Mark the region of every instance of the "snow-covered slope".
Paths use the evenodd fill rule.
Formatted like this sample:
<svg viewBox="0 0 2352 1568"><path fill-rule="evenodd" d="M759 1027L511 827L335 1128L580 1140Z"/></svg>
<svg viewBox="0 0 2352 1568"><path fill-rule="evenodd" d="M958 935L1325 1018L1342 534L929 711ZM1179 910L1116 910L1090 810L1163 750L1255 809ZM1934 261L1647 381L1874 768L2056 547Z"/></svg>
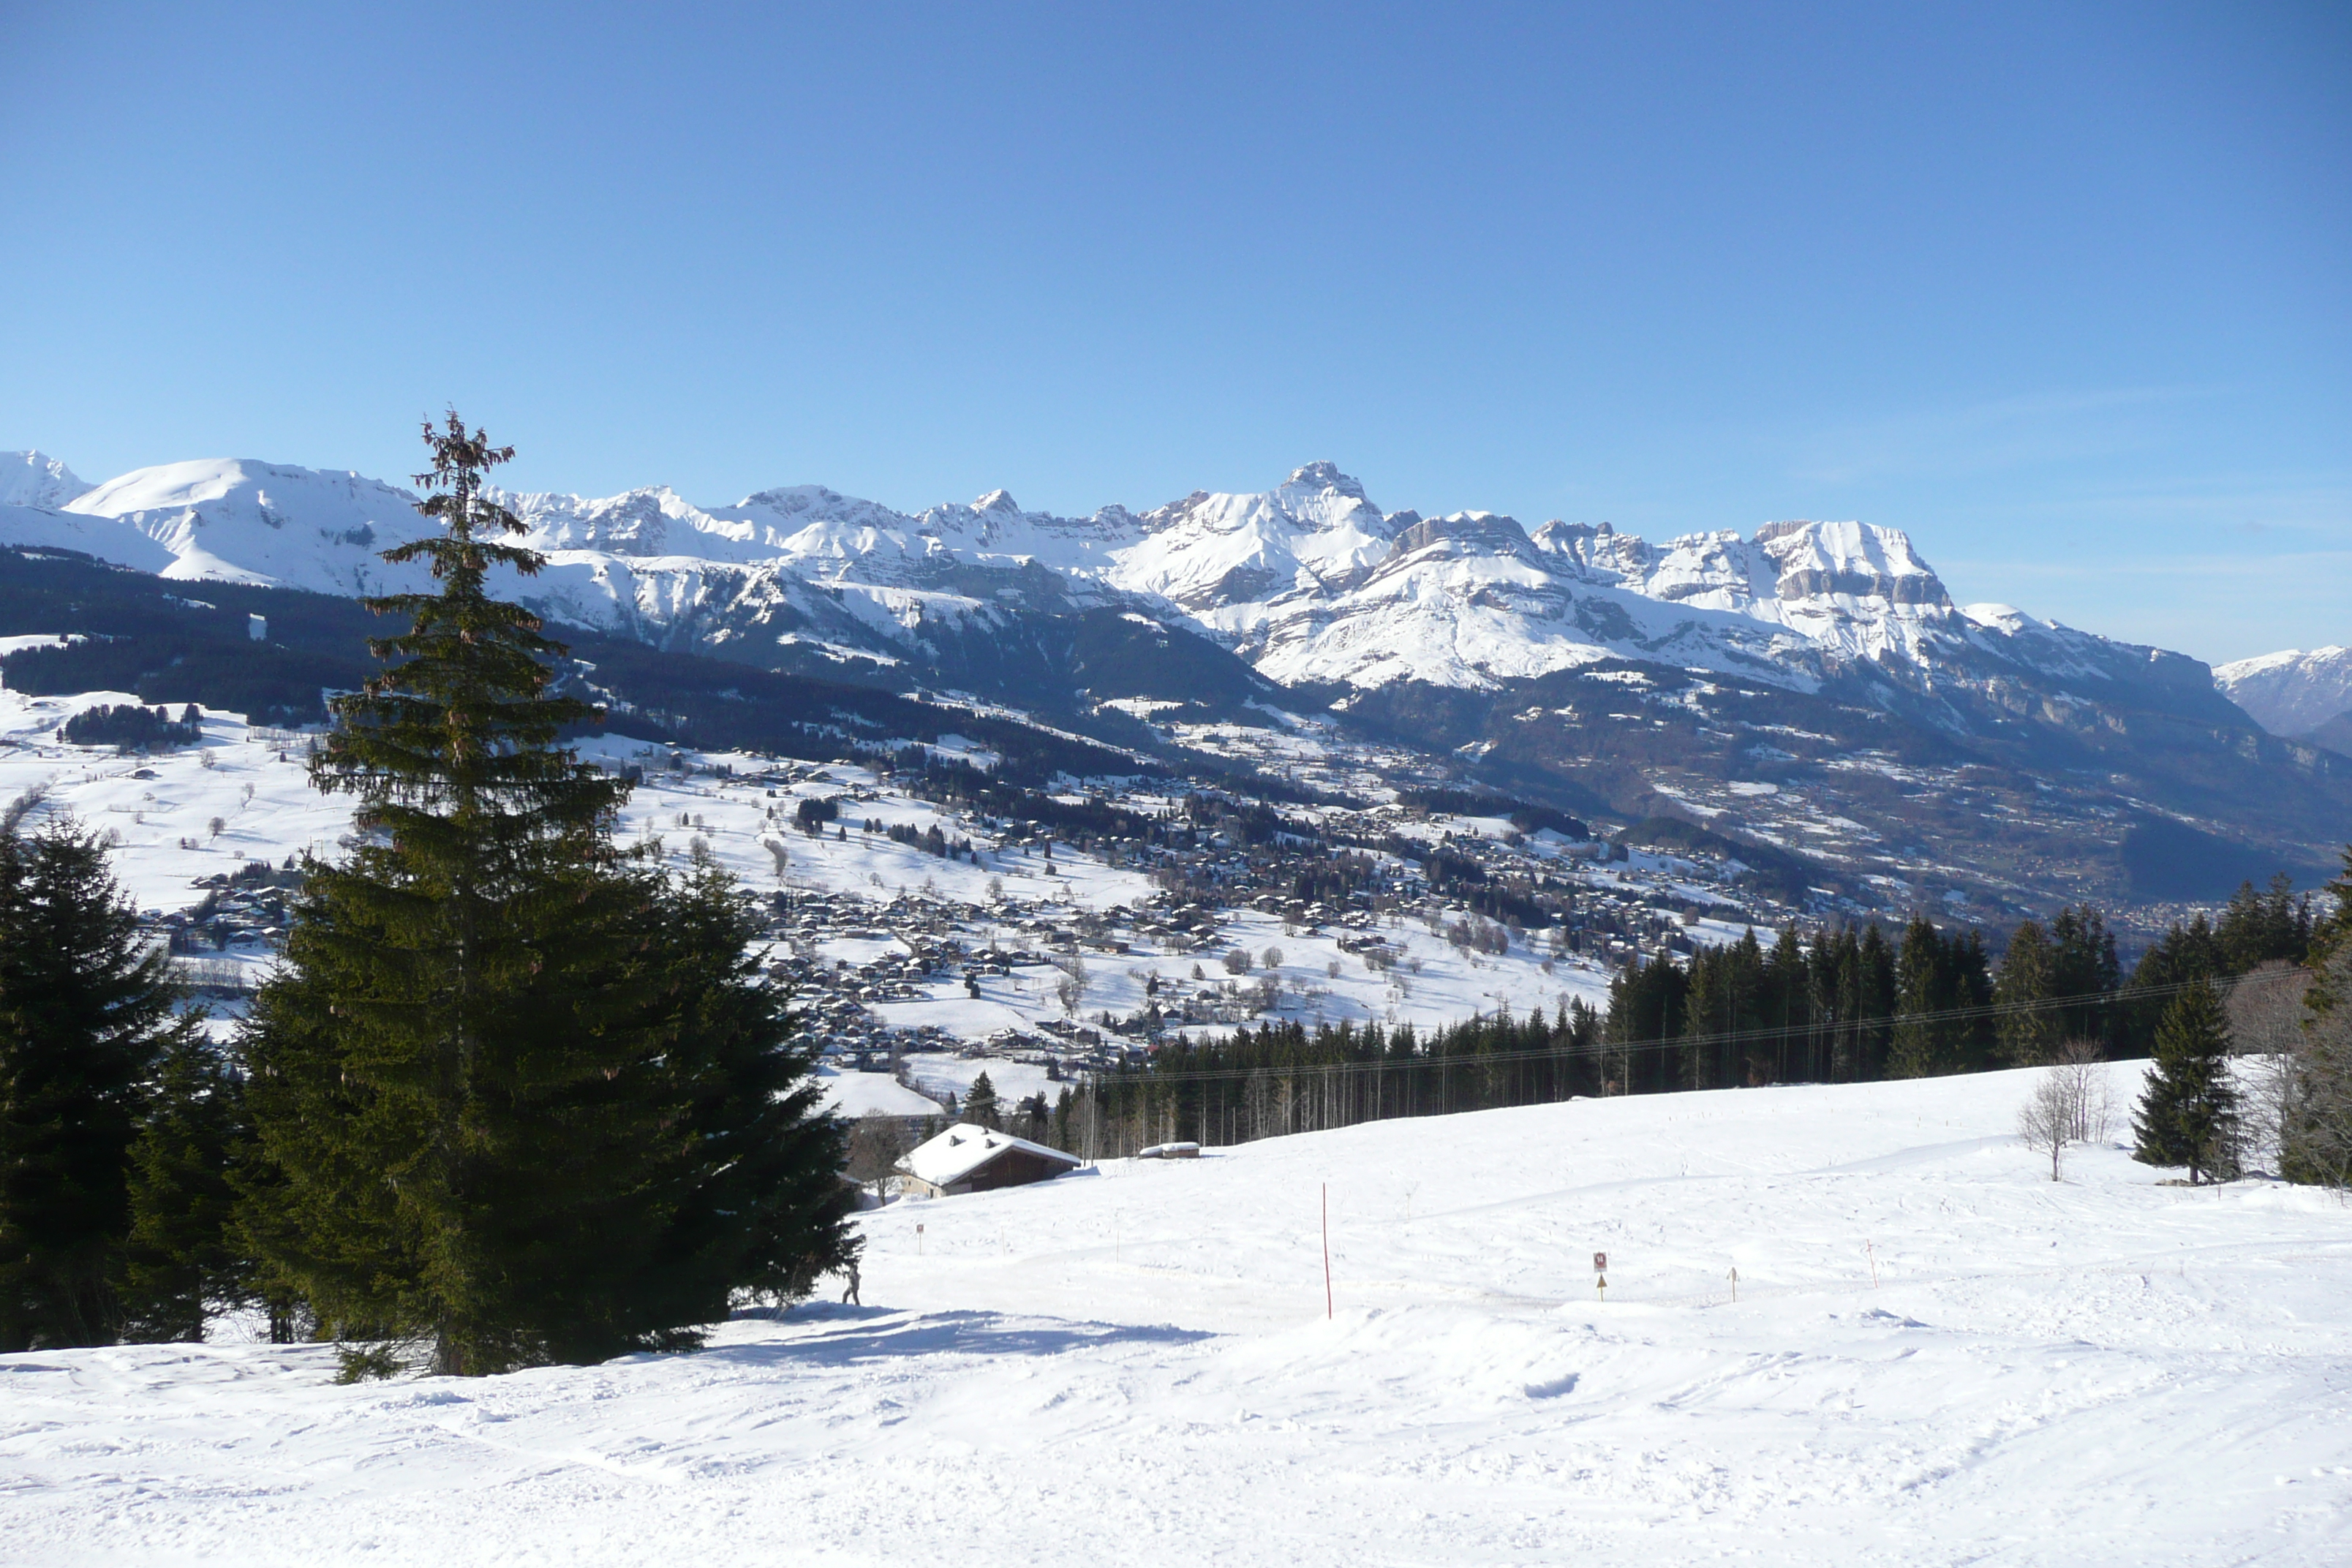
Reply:
<svg viewBox="0 0 2352 1568"><path fill-rule="evenodd" d="M2305 735L2352 710L2352 647L2335 646L2309 651L2287 650L2217 666L2213 672L2217 686L2272 733L2290 737Z"/></svg>
<svg viewBox="0 0 2352 1568"><path fill-rule="evenodd" d="M234 1546L247 1563L710 1563L1340 1565L1737 1561L1762 1565L2337 1564L2352 1526L2352 1214L2323 1194L2256 1181L2190 1191L2106 1145L2074 1150L2063 1183L2010 1134L2029 1073L1906 1082L1642 1097L1371 1124L866 1214L861 1307L825 1300L723 1326L709 1351L495 1377L334 1385L334 1347L249 1342L49 1352L0 1358L0 1534L10 1560L51 1564L197 1562ZM2139 1068L2118 1063L2112 1086L2127 1101ZM1598 1300L1591 1258L1604 1250L1609 1292ZM1322 1217L1328 1212L1331 1315L1327 1321Z"/></svg>
<svg viewBox="0 0 2352 1568"><path fill-rule="evenodd" d="M379 552L430 531L409 492L359 475L236 459L208 459L139 469L95 487L65 505L64 514L103 521L162 546L174 558L162 574L173 578L228 580L351 595L423 586L429 579L422 567L393 568L379 560ZM101 552L107 559L123 560L126 552Z"/></svg>

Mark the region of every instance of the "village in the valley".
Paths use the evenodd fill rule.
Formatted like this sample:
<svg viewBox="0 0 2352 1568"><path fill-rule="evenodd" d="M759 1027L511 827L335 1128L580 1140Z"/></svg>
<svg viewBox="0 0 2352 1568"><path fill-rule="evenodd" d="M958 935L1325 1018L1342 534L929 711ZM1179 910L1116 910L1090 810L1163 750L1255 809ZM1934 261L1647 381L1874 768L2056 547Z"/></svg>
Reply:
<svg viewBox="0 0 2352 1568"><path fill-rule="evenodd" d="M1143 1060L1164 1039L1220 1034L1264 1020L1433 1025L1468 1016L1602 1004L1611 974L1628 962L1783 922L1790 910L1735 881L1736 865L1634 849L1466 799L1412 797L1281 805L1162 780L1057 780L1052 791L986 789L991 755L971 750L885 748L860 761L824 763L694 751L605 734L579 742L580 755L635 784L619 827L623 842L677 867L705 857L728 869L767 911L762 963L819 1047L827 1107L879 1135L860 1175L887 1190L897 1152L953 1120L982 1074L1007 1114L1095 1071ZM149 930L225 1031L279 951L304 853L332 856L351 833L347 806L309 787L310 735L203 713L201 744L128 753L60 741L64 719L123 694L42 697L0 691L0 792L33 789L132 851L121 859Z"/></svg>

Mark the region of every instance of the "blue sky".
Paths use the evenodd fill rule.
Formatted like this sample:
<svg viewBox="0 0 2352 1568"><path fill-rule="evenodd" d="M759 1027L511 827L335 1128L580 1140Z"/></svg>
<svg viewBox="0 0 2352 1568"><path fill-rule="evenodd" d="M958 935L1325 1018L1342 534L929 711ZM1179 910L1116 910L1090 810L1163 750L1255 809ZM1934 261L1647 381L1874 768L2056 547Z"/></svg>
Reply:
<svg viewBox="0 0 2352 1568"><path fill-rule="evenodd" d="M664 482L705 503L809 480L909 508L1007 486L1024 505L1069 511L1268 484L1318 457L1360 475L1381 505L1612 521L1654 536L1790 517L1856 517L1908 529L1956 592L2216 659L2352 638L2352 9L2303 5L1236 7L146 5L0 4L0 447L40 447L94 479L152 461L231 454L399 477L414 466L415 420L450 401L521 448L515 483L597 492Z"/></svg>

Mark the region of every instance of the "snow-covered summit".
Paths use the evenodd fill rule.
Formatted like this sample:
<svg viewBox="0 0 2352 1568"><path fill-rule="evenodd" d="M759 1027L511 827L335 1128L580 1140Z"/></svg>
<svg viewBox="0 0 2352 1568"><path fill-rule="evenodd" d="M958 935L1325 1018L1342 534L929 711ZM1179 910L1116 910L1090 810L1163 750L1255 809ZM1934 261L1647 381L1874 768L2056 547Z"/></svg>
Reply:
<svg viewBox="0 0 2352 1568"><path fill-rule="evenodd" d="M423 568L393 568L380 561L380 552L431 531L412 492L351 472L324 471L246 459L201 459L139 469L96 486L66 505L64 512L119 523L125 531L159 544L174 559L161 574L173 578L226 580L346 595L381 592L391 586L422 586L427 579Z"/></svg>
<svg viewBox="0 0 2352 1568"><path fill-rule="evenodd" d="M1351 583L1387 555L1398 525L1370 502L1361 485L1326 461L1300 467L1271 491L1242 494L1199 491L1144 514L1139 521L1147 536L1121 552L1109 581L1119 587L1165 599L1195 613L1269 599L1295 591L1320 593Z"/></svg>
<svg viewBox="0 0 2352 1568"><path fill-rule="evenodd" d="M0 506L20 506L57 510L91 488L61 462L37 450L0 453Z"/></svg>
<svg viewBox="0 0 2352 1568"><path fill-rule="evenodd" d="M1111 603L1171 624L1188 621L1275 679L1377 687L1405 680L1477 689L1617 658L1737 674L1805 690L1863 665L1899 672L1916 688L1995 682L2007 671L2101 683L2161 660L1995 605L1959 609L1906 533L1860 521L1788 521L1651 542L1601 524L1551 521L1532 531L1497 512L1383 512L1360 481L1328 461L1314 461L1263 492L1197 492L1139 514L1115 504L1081 518L1027 511L1003 489L912 514L813 484L762 489L728 506L700 506L659 485L598 499L555 492L497 492L551 560L529 595L550 616L677 647L740 640L811 641L895 659L945 625L993 637L1006 616ZM73 495L57 510L0 510L0 542L63 546L174 577L233 579L343 594L378 592L404 580L377 559L381 550L424 530L410 491L357 475L216 458L141 469ZM55 498L80 486L62 467L26 454L5 470L15 493ZM2184 672L2166 671L2210 692L2201 667ZM2352 705L2351 690L2310 723Z"/></svg>
<svg viewBox="0 0 2352 1568"><path fill-rule="evenodd" d="M1769 524L1748 538L1728 530L1686 535L1658 546L1604 524L1548 522L1531 535L1513 518L1476 510L1425 520L1409 511L1380 515L1327 479L1317 497L1336 515L1328 528L1309 532L1284 488L1261 498L1192 498L1188 514L1122 561L1121 584L1167 596L1241 645L1269 676L1376 686L1402 679L1475 688L1614 658L1664 658L1680 666L1738 671L1809 688L1831 667L1887 657L1917 663L1938 638L1968 638L1974 630L1902 531L1857 522L1787 521Z"/></svg>
<svg viewBox="0 0 2352 1568"><path fill-rule="evenodd" d="M2216 686L2271 732L2284 736L2302 736L2352 710L2352 647L2333 646L2314 650L2285 650L2215 666L2213 672Z"/></svg>

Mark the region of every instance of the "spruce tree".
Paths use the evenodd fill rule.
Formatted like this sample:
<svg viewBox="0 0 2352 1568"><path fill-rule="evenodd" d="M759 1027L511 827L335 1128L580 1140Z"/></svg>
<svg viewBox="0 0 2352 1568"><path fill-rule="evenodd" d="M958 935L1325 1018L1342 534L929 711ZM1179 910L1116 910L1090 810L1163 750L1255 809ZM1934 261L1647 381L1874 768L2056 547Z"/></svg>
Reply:
<svg viewBox="0 0 2352 1568"><path fill-rule="evenodd" d="M2011 1066L2030 1067L2053 1060L2059 1040L2060 1020L2056 1011L2045 1005L2054 998L2054 957L2039 923L2028 919L2012 934L1994 984L1992 999L2003 1009L1994 1024L2000 1055Z"/></svg>
<svg viewBox="0 0 2352 1568"><path fill-rule="evenodd" d="M100 840L66 821L21 837L14 810L0 826L0 1352L112 1342L121 1324L115 1283L131 1223L129 1160L156 1061L195 1027L173 1014L177 996L163 956L142 942L135 911L112 880Z"/></svg>
<svg viewBox="0 0 2352 1568"><path fill-rule="evenodd" d="M2113 1051L2118 1025L2117 1011L2111 1000L2122 982L2115 939L2098 910L2086 904L2060 910L2050 925L2053 994L2066 998L2087 998L2059 1010L2060 1039L2095 1039Z"/></svg>
<svg viewBox="0 0 2352 1568"><path fill-rule="evenodd" d="M2230 1078L2227 1023L2219 994L2210 982L2200 977L2181 992L2167 1010L2158 1028L2154 1068L2135 1114L2136 1159L2154 1165L2189 1167L2192 1185L2208 1176L2226 1178L2235 1173L2232 1153L2237 1119L2237 1097Z"/></svg>
<svg viewBox="0 0 2352 1568"><path fill-rule="evenodd" d="M1897 1010L1886 1070L1892 1078L1917 1078L1950 1070L1945 1020L1933 1016L1946 1007L1949 983L1948 956L1944 941L1935 926L1923 916L1914 915L1906 926L1897 959Z"/></svg>
<svg viewBox="0 0 2352 1568"><path fill-rule="evenodd" d="M209 1041L193 1031L174 1040L164 1055L142 1126L131 1149L129 1184L130 1227L120 1278L125 1339L145 1342L200 1342L213 1309L248 1298L252 1269L234 1219L236 1199L231 1167L245 1143L243 1081Z"/></svg>
<svg viewBox="0 0 2352 1568"><path fill-rule="evenodd" d="M753 944L763 927L752 900L706 857L644 909L646 967L656 979L656 1035L680 1151L662 1170L664 1225L653 1250L653 1265L618 1290L638 1339L648 1343L690 1343L692 1327L724 1319L737 1289L776 1303L804 1298L821 1275L853 1264L860 1246L846 1221L857 1203L856 1189L840 1178L847 1158L847 1127L821 1110L815 1041L797 1029L780 995L761 982Z"/></svg>
<svg viewBox="0 0 2352 1568"><path fill-rule="evenodd" d="M426 513L446 531L384 552L386 561L429 563L440 591L367 600L376 613L409 616L410 631L374 645L392 668L334 706L340 724L312 767L317 788L355 795L362 839L342 863L310 862L280 975L257 999L248 1037L251 1110L264 1163L247 1187L247 1219L272 1280L296 1292L337 1337L372 1347L351 1353L352 1373L389 1371L419 1348L437 1373L474 1373L693 1342L696 1326L724 1316L733 1289L804 1289L811 1262L842 1253L841 1134L814 1110L779 1001L759 985L743 953L750 917L708 868L680 887L614 847L611 827L628 788L557 746L559 734L597 710L551 690L556 645L528 611L487 593L492 568L534 574L541 558L498 537L521 525L484 495L486 469L510 458L451 415L442 431L427 426Z"/></svg>
<svg viewBox="0 0 2352 1568"><path fill-rule="evenodd" d="M966 1095L963 1109L963 1120L975 1125L994 1130L1001 1125L1001 1109L998 1095L987 1073L983 1070L976 1078Z"/></svg>

